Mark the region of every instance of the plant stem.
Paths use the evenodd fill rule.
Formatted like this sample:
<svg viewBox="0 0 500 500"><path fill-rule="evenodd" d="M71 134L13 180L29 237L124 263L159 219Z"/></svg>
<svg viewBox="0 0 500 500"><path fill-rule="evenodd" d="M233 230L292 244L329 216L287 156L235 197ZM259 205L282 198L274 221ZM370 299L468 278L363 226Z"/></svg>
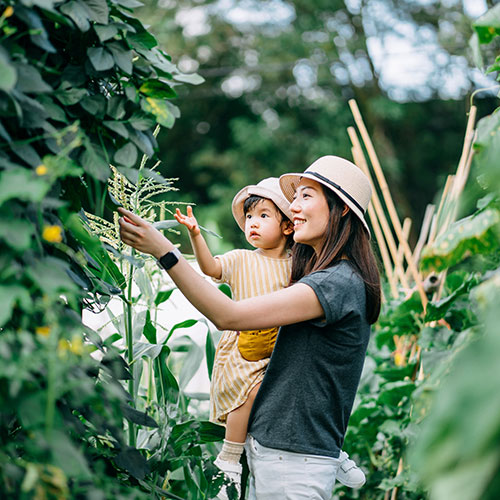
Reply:
<svg viewBox="0 0 500 500"><path fill-rule="evenodd" d="M133 264L130 262L127 288L127 299L125 302L125 307L126 319L125 323L127 352L127 360L130 367L133 360L133 332L132 309L132 295L133 273ZM133 375L128 382L128 391L132 399L131 404L134 408L136 405L136 400L134 388L134 380ZM129 445L135 447L136 442L135 427L133 423L129 421ZM135 254L134 248L132 251L132 258ZM133 374L133 367L132 372Z"/></svg>

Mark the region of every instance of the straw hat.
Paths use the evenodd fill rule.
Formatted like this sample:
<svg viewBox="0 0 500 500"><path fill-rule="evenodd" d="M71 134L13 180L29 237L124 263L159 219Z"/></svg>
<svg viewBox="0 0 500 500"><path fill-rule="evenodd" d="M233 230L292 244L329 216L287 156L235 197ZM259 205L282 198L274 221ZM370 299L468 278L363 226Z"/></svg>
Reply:
<svg viewBox="0 0 500 500"><path fill-rule="evenodd" d="M240 228L244 231L245 229L244 201L252 195L256 195L271 200L291 221L292 214L289 209L290 204L281 191L280 186L279 179L275 177L269 177L261 181L256 185L249 185L240 190L235 196L232 202L232 212L234 217Z"/></svg>
<svg viewBox="0 0 500 500"><path fill-rule="evenodd" d="M286 198L291 202L293 198L296 188L302 178L307 178L320 183L333 191L352 211L362 222L370 236L370 232L364 216L370 200L372 191L368 178L358 167L351 162L342 158L330 155L321 157L313 163L302 173L291 173L282 175L279 180L281 188Z"/></svg>

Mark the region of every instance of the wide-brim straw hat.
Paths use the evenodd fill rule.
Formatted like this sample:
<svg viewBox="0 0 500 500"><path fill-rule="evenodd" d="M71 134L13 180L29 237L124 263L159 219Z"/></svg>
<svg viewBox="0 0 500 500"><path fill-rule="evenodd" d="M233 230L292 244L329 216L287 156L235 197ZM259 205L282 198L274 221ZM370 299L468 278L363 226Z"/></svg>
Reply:
<svg viewBox="0 0 500 500"><path fill-rule="evenodd" d="M332 190L352 211L362 222L369 235L370 231L364 216L371 198L372 191L369 179L358 167L351 162L340 157L330 155L321 157L314 162L302 173L290 173L282 175L279 180L281 188L287 200L292 201L295 191L301 179L305 178L313 180Z"/></svg>
<svg viewBox="0 0 500 500"><path fill-rule="evenodd" d="M256 185L250 185L245 187L238 192L233 199L232 204L232 212L234 217L240 228L244 231L245 229L245 224L244 203L251 195L256 195L271 200L291 221L292 215L289 209L290 203L284 195L280 187L279 179L275 177L269 177L261 181Z"/></svg>

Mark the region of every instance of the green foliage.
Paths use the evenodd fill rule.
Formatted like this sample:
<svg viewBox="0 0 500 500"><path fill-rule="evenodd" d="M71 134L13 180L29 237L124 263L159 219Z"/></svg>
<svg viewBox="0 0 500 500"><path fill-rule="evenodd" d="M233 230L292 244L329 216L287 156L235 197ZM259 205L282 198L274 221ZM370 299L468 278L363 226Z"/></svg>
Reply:
<svg viewBox="0 0 500 500"><path fill-rule="evenodd" d="M82 307L101 311L113 296L125 297L128 283L123 272L107 251L118 252L89 233L83 212L101 215L113 208L113 198L108 195L106 182L111 176L110 161L132 179L139 180L135 166L140 152L152 158L157 148L153 129L160 123L171 128L180 111L162 99L177 95L174 89L184 77L130 11L141 4L134 0L22 0L15 2L0 1L0 241L0 297L2 304L0 315L0 497L5 498L147 498L172 497L155 474L156 462L130 442L130 430L165 432L182 420L171 415L160 424L156 420L159 414L148 408L133 408L122 381L134 380L135 366L126 363L111 339L104 343L96 332L81 323ZM165 452L157 459L163 468L175 441L164 436ZM169 184L151 169L143 168L144 188L150 179ZM140 352L137 345L137 356L154 355L154 350ZM165 379L174 385L165 363ZM161 113L153 105L162 98ZM164 362L169 348L161 345ZM208 426L199 423L201 435Z"/></svg>

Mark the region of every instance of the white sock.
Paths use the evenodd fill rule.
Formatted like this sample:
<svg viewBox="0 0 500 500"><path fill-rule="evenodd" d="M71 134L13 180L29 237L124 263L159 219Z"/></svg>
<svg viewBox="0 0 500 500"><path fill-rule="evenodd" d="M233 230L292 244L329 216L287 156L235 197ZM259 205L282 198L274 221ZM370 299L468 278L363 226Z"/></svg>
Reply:
<svg viewBox="0 0 500 500"><path fill-rule="evenodd" d="M218 456L219 459L232 463L239 463L242 454L244 449L244 443L233 442L228 440L224 439L223 445L221 450Z"/></svg>

